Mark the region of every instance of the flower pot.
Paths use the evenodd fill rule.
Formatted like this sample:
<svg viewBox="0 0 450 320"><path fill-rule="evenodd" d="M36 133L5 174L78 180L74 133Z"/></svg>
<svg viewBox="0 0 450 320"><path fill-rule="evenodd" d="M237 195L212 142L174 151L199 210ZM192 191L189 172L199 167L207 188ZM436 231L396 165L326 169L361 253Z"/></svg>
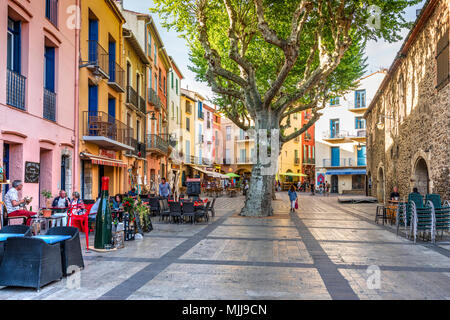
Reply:
<svg viewBox="0 0 450 320"><path fill-rule="evenodd" d="M43 209L42 211L43 217L48 218L52 216L52 210L47 209Z"/></svg>

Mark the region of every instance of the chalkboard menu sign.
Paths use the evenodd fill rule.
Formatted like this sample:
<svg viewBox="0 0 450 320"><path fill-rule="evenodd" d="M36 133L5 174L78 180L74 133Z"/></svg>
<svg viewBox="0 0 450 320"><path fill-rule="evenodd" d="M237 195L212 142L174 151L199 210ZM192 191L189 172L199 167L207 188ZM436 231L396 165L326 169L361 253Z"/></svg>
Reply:
<svg viewBox="0 0 450 320"><path fill-rule="evenodd" d="M39 182L40 164L40 163L29 162L25 162L25 183L37 183Z"/></svg>

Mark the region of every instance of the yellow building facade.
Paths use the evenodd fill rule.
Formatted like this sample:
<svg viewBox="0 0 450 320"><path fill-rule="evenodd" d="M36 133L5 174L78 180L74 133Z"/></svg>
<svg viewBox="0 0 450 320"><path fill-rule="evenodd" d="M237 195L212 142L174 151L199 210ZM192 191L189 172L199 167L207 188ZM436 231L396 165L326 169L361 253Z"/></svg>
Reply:
<svg viewBox="0 0 450 320"><path fill-rule="evenodd" d="M94 199L100 194L101 177L106 176L110 177L109 194L124 193L126 189L127 165L123 152L134 150L130 140L134 131L121 120L125 112L124 102L125 96L123 44L123 25L125 20L112 0L99 0L97 1L82 1L81 8L80 53L81 59L79 74L79 126L80 138L79 142L81 175L80 180L80 190L83 199Z"/></svg>
<svg viewBox="0 0 450 320"><path fill-rule="evenodd" d="M296 182L300 181L300 176L293 176L288 174L298 175L302 174L302 159L301 154L302 147L301 136L300 136L284 144L280 153L278 161L278 178L280 182L288 184L292 182ZM302 126L301 121L301 114L292 114L290 120L290 127L285 130L284 135L286 136L291 134L301 129ZM283 120L285 121L281 125L285 125L287 120Z"/></svg>
<svg viewBox="0 0 450 320"><path fill-rule="evenodd" d="M125 67L126 79L126 96L123 120L127 127L132 128L131 145L134 149L125 152L125 161L127 165L127 179L125 180L126 190L134 188L139 191L143 184L146 173L146 151L145 136L147 104L146 96L147 80L147 68L150 63L144 50L131 30L123 28L124 42Z"/></svg>

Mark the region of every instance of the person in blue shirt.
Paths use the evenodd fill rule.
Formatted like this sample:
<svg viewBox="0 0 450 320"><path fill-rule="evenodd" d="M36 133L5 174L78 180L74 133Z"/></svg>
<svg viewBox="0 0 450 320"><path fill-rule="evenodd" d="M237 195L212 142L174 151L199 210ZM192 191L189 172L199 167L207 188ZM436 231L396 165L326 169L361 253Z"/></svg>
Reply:
<svg viewBox="0 0 450 320"><path fill-rule="evenodd" d="M297 193L296 193L294 185L291 185L291 186L288 192L289 199L291 203L291 207L290 211L293 212L295 212L295 205L297 198Z"/></svg>
<svg viewBox="0 0 450 320"><path fill-rule="evenodd" d="M162 177L161 182L159 185L159 193L160 197L164 198L168 198L171 192L169 183L167 183L165 178L163 178Z"/></svg>

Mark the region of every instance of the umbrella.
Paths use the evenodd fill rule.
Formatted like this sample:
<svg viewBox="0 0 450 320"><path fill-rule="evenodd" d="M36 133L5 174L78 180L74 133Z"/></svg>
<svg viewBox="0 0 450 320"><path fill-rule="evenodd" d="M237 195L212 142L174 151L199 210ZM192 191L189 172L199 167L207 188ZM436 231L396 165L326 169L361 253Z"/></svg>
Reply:
<svg viewBox="0 0 450 320"><path fill-rule="evenodd" d="M289 176L302 177L307 177L307 175L299 173L280 173L279 175Z"/></svg>
<svg viewBox="0 0 450 320"><path fill-rule="evenodd" d="M226 175L231 178L236 178L241 176L234 173L227 173Z"/></svg>

